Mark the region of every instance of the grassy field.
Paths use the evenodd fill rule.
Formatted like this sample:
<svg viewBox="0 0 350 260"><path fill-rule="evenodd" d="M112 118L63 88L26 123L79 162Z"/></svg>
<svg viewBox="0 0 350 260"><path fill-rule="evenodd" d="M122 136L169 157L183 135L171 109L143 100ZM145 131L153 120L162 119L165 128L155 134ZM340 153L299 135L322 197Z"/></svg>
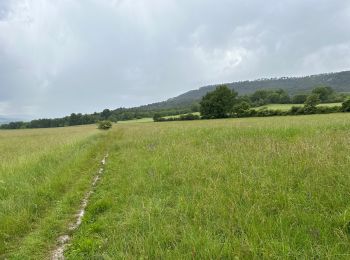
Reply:
<svg viewBox="0 0 350 260"><path fill-rule="evenodd" d="M106 140L106 134L97 132L95 125L90 126L49 129L0 131L0 258L19 259L41 259L45 257L53 246L60 232L65 229L67 223L72 217L73 212L78 206L83 195L91 183L91 179L97 170L98 162L105 152Z"/></svg>
<svg viewBox="0 0 350 260"><path fill-rule="evenodd" d="M194 258L243 258L301 259L316 258L345 259L350 258L350 173L350 113L321 115L170 122L117 124L108 132L98 131L92 126L32 130L0 131L1 164L0 181L0 259L41 259L49 257L59 235L65 232L93 178L100 160L108 150L109 155L105 172L90 200L82 225L72 235L71 244L65 253L67 259L169 258L173 259Z"/></svg>
<svg viewBox="0 0 350 260"><path fill-rule="evenodd" d="M123 121L119 121L118 124L122 124L137 123L144 123L153 122L153 118L142 118L140 119L136 119Z"/></svg>
<svg viewBox="0 0 350 260"><path fill-rule="evenodd" d="M349 231L350 209L349 199L350 191L350 156L350 114L332 114L327 115L263 118L231 119L223 120L117 125L113 130L115 137L105 174L87 209L87 215L80 229L74 234L72 244L66 253L67 259L170 258L174 259L191 258L232 258L236 256L244 259L259 258L326 258L337 259L350 257Z"/></svg>
<svg viewBox="0 0 350 260"><path fill-rule="evenodd" d="M258 109L263 109L280 110L285 111L290 110L292 106L301 107L304 105L302 104L268 104L270 105L266 105L255 108ZM317 106L326 106L330 107L335 106L340 106L343 104L341 103L326 103L324 104L320 104Z"/></svg>

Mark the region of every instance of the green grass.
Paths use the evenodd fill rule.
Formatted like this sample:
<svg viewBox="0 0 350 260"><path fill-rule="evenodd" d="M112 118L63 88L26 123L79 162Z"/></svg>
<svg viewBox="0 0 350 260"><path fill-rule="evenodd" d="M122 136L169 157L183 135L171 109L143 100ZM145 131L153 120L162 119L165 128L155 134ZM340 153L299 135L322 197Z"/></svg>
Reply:
<svg viewBox="0 0 350 260"><path fill-rule="evenodd" d="M59 235L66 231L67 222L71 221L77 209L84 194L90 187L92 179L96 172L100 161L107 149L109 134L96 131L96 125L88 126L47 129L0 131L0 259L42 259L48 257L51 249L55 246L56 240Z"/></svg>
<svg viewBox="0 0 350 260"><path fill-rule="evenodd" d="M350 156L350 114L331 114L306 116L234 119L182 122L167 122L148 124L117 124L112 131L113 139L105 174L91 200L82 225L73 236L73 241L66 254L67 259L133 259L137 258L166 259L196 258L201 259L228 259L236 257L244 259L297 259L323 258L328 259L348 259L350 255L350 199Z"/></svg>
<svg viewBox="0 0 350 260"><path fill-rule="evenodd" d="M262 106L255 108L258 109L262 109L279 110L286 111L291 109L292 106L301 107L304 105L302 104L270 104ZM336 106L340 106L343 104L341 103L323 103L325 104L320 104L317 106L326 106L331 107Z"/></svg>
<svg viewBox="0 0 350 260"><path fill-rule="evenodd" d="M143 118L141 119L137 119L122 121L118 121L118 124L122 124L137 123L144 123L153 122L153 119L151 118Z"/></svg>

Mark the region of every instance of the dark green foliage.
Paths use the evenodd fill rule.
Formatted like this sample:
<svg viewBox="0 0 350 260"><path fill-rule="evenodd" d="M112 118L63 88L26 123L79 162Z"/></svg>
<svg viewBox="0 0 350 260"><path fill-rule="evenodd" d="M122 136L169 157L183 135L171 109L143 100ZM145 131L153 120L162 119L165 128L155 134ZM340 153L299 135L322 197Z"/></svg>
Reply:
<svg viewBox="0 0 350 260"><path fill-rule="evenodd" d="M296 104L303 104L305 103L308 96L307 94L298 94L294 96L293 95L291 102L291 103Z"/></svg>
<svg viewBox="0 0 350 260"><path fill-rule="evenodd" d="M249 96L250 102L257 106L259 106L267 104L283 104L290 103L290 99L289 95L285 91L281 89L276 89L278 90L258 90L251 95Z"/></svg>
<svg viewBox="0 0 350 260"><path fill-rule="evenodd" d="M289 114L292 115L297 115L304 114L304 107L292 106L290 110L289 109Z"/></svg>
<svg viewBox="0 0 350 260"><path fill-rule="evenodd" d="M181 115L178 117L171 117L167 118L156 116L158 117L153 117L153 120L156 122L161 122L174 121L178 121L195 120L200 120L201 118L200 116L190 113L189 114L185 114Z"/></svg>
<svg viewBox="0 0 350 260"><path fill-rule="evenodd" d="M200 108L200 112L203 118L225 118L229 116L232 111L232 108L235 102L237 95L237 93L231 90L227 86L224 85L217 87L214 91L210 92L205 95L200 103L201 107Z"/></svg>
<svg viewBox="0 0 350 260"><path fill-rule="evenodd" d="M194 103L191 107L191 112L199 112L200 110L200 104L198 103Z"/></svg>
<svg viewBox="0 0 350 260"><path fill-rule="evenodd" d="M98 124L98 129L105 130L110 130L108 129L112 128L112 122L107 120L102 120L104 121L99 121Z"/></svg>
<svg viewBox="0 0 350 260"><path fill-rule="evenodd" d="M201 116L197 115L190 113L191 114L186 114L182 115L179 117L181 121L182 120L198 120L201 118L199 117Z"/></svg>
<svg viewBox="0 0 350 260"><path fill-rule="evenodd" d="M101 118L107 120L112 114L112 112L108 109L104 109L101 114Z"/></svg>
<svg viewBox="0 0 350 260"><path fill-rule="evenodd" d="M308 96L304 104L304 108L306 113L308 114L312 114L316 112L316 107L320 102L319 94L312 94Z"/></svg>
<svg viewBox="0 0 350 260"><path fill-rule="evenodd" d="M247 116L247 113L250 114L250 110L251 106L248 102L244 101L243 101L239 103L235 105L234 105L232 110L233 114L234 115L238 117L242 117Z"/></svg>
<svg viewBox="0 0 350 260"><path fill-rule="evenodd" d="M155 122L162 118L162 115L159 113L155 113L153 117L153 119Z"/></svg>
<svg viewBox="0 0 350 260"><path fill-rule="evenodd" d="M333 98L334 91L331 87L325 86L317 86L319 87L315 87L312 91L312 94L315 94L319 96L320 102L324 103L328 102L332 102L333 100L332 96Z"/></svg>
<svg viewBox="0 0 350 260"><path fill-rule="evenodd" d="M340 109L344 112L350 112L350 99L348 99L342 103L342 108Z"/></svg>

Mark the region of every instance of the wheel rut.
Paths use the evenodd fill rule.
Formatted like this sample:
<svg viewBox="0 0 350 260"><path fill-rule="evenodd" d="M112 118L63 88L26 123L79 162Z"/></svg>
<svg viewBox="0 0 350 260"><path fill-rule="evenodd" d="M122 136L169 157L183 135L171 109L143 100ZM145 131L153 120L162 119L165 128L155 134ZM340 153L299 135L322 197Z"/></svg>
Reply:
<svg viewBox="0 0 350 260"><path fill-rule="evenodd" d="M108 152L103 158L100 163L100 167L92 182L90 189L84 196L78 209L73 222L69 223L66 234L64 234L58 237L57 241L57 245L56 247L51 253L50 259L53 260L61 260L65 259L64 256L64 252L67 246L68 246L71 239L71 235L69 235L73 232L81 225L83 217L84 217L86 208L89 202L90 196L91 196L101 177L104 171L105 166L108 156Z"/></svg>

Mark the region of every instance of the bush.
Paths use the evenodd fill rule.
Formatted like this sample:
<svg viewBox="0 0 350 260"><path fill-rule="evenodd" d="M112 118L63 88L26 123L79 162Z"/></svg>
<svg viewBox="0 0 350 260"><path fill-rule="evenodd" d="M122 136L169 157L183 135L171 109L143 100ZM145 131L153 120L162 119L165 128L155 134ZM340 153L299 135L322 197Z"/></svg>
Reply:
<svg viewBox="0 0 350 260"><path fill-rule="evenodd" d="M320 98L318 94L312 94L308 96L304 104L304 110L306 114L315 114L317 112L317 108L316 107L320 102Z"/></svg>
<svg viewBox="0 0 350 260"><path fill-rule="evenodd" d="M197 115L191 113L189 114L181 115L180 118L180 120L198 120L201 118L199 117L201 116Z"/></svg>
<svg viewBox="0 0 350 260"><path fill-rule="evenodd" d="M112 128L112 122L107 120L102 121L98 122L98 129L104 130L108 130L108 129Z"/></svg>
<svg viewBox="0 0 350 260"><path fill-rule="evenodd" d="M342 103L341 111L342 110L344 112L350 112L350 99L348 99Z"/></svg>
<svg viewBox="0 0 350 260"><path fill-rule="evenodd" d="M239 103L235 105L234 105L232 110L234 118L235 117L244 117L250 114L249 111L251 106L250 105L248 102L243 101Z"/></svg>

